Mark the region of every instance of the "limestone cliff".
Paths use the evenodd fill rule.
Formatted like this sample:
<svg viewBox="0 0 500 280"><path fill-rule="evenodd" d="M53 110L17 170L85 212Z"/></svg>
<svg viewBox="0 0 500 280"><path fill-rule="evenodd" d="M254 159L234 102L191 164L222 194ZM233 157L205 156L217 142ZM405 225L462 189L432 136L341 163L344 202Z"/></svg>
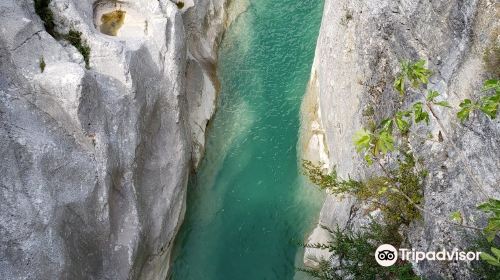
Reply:
<svg viewBox="0 0 500 280"><path fill-rule="evenodd" d="M352 140L355 132L364 126L366 119L362 112L371 106L377 121L389 116L397 109L394 105L398 94L392 87L401 60L423 58L434 73L428 87L437 90L455 109L439 109L436 113L446 130L442 129L436 122L431 122L429 129L419 128L421 133L430 133L436 137L441 133L446 141L422 141L416 138L411 139L412 148L416 155L424 160L425 168L430 172L425 181L423 206L427 211L422 220L412 223L406 233L408 247L425 251L440 248L468 248L472 236L478 232L459 229L444 222L450 219L450 213L458 210L463 214L464 224L475 226L485 226L485 216L476 209L476 205L489 197L499 198L500 164L500 125L498 119L493 120L476 113L466 125L461 125L456 116L457 108L461 99L479 96L483 80L490 77L483 64L483 54L486 48L499 41L499 4L493 1L343 1L326 0L309 87L303 106L304 128L303 138L304 156L331 168L335 166L339 175L345 178L349 175L360 179L377 167L368 168L355 150ZM355 198L328 196L319 217L319 224L332 228L357 229L362 222L364 214ZM471 279L470 263L434 262L423 262L412 265L417 273L431 279ZM314 249L307 249L305 263L313 266L320 258L328 258L330 254ZM319 226L310 237L309 242L325 242L328 238L328 233Z"/></svg>
<svg viewBox="0 0 500 280"><path fill-rule="evenodd" d="M0 270L4 279L165 279L173 240L184 214L186 187L189 172L201 156L205 126L214 111L216 82L214 71L217 43L225 27L225 0L205 0L189 1L183 8L167 0L108 1L52 0L48 6L55 29L49 35L31 0L7 0L0 2L0 153ZM87 45L91 49L87 66L83 54ZM125 19L108 17L117 9ZM110 26L101 27L107 14Z"/></svg>

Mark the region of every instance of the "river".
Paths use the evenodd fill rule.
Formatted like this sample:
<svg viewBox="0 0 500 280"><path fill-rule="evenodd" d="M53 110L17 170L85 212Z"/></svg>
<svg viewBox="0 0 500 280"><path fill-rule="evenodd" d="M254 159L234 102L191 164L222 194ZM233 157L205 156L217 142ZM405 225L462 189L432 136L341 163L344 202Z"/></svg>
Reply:
<svg viewBox="0 0 500 280"><path fill-rule="evenodd" d="M247 10L237 18L227 31L219 51L218 75L221 83L217 112L209 127L207 138L206 154L196 175L189 182L186 217L175 243L172 264L172 280L232 280L293 279L300 261L302 249L298 243L303 241L316 222L324 198L319 191L305 184L299 170L300 160L296 149L300 124L299 110L309 77L322 14L323 1L313 0L253 0Z"/></svg>

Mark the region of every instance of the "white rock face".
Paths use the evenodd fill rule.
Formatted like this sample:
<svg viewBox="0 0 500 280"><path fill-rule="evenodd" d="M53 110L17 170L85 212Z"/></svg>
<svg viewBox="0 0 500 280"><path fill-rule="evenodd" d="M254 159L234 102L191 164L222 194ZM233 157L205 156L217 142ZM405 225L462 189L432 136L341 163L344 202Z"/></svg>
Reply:
<svg viewBox="0 0 500 280"><path fill-rule="evenodd" d="M203 63L210 61L215 65L217 43L224 29L225 7L222 0L199 0L180 10L169 0L142 0L123 2L118 8L125 11L125 21L115 37L103 34L98 29L100 15L112 9L107 1L53 0L49 6L53 13L57 31L63 34L71 29L79 31L90 47L90 68L86 69L83 57L77 49L62 39L56 40L45 31L43 23L35 13L32 1L5 0L0 3L2 22L0 29L0 153L2 160L0 168L0 270L4 279L166 279L173 240L184 215L186 187L189 172L193 165L191 151L200 159L203 150L205 125L214 112L216 85L215 71L211 77ZM190 21L187 13L196 13L200 16ZM40 65L42 57L46 65L42 72ZM193 54L196 48L207 52ZM192 148L193 141L201 145ZM207 33L193 31L208 29Z"/></svg>
<svg viewBox="0 0 500 280"><path fill-rule="evenodd" d="M485 49L498 40L498 23L499 4L494 1L342 1L326 0L309 88L303 106L303 128L302 137L303 157L323 165L327 169L335 166L339 176L361 178L373 172L377 172L376 167L368 168L357 154L353 144L353 135L368 121L362 112L369 107L373 107L375 120L379 121L396 111L394 97L398 95L392 88L394 76L399 70L399 60L421 58L428 61L428 66L434 73L428 87L436 89L455 109L462 99L482 95L479 90L484 80L491 76L484 68L482 58ZM461 231L444 222L453 211L461 211L467 224L485 226L485 216L476 210L476 205L489 197L500 197L498 186L500 162L499 120L490 120L481 114L475 114L467 126L460 125L454 109L438 109L437 114L446 129L442 131L435 121L431 121L430 132L437 138L438 132L451 141L422 143L417 139L410 139L416 156L424 159L426 168L429 172L424 189L424 206L433 216L425 214L423 221L412 224L406 236L410 247L425 251L432 247L467 248L471 236L478 232ZM359 205L353 197L330 197L326 201L320 214L319 225L336 228L358 229L364 217ZM468 263L421 262L414 265L415 271L430 279L474 279ZM313 266L317 265L318 257L330 258L315 249L307 249L304 263ZM325 241L325 237L317 233L319 226L308 240L312 243ZM311 104L311 100L317 100L317 104Z"/></svg>
<svg viewBox="0 0 500 280"><path fill-rule="evenodd" d="M193 1L187 1L185 5L184 21L187 35L187 48L188 52L186 74L187 72L186 89L186 93L190 115L189 116L189 124L192 141L192 157L194 168L197 168L204 153L206 128L209 121L215 112L217 93L220 87L216 72L217 60L217 52L224 33L236 16L243 12L245 7L249 4L247 0L239 0L235 1L223 0L197 0ZM193 9L185 9L191 5L195 5Z"/></svg>

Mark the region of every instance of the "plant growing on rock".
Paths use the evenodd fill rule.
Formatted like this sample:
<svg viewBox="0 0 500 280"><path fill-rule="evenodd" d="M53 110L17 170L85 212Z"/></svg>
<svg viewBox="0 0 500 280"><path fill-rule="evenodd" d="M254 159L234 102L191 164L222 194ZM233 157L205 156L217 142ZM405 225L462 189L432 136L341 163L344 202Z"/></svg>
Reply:
<svg viewBox="0 0 500 280"><path fill-rule="evenodd" d="M66 40L78 50L82 55L84 59L86 69L90 69L89 63L90 55L90 51L91 51L90 47L85 40L81 38L82 33L73 29L71 29L65 36L64 34L64 39Z"/></svg>
<svg viewBox="0 0 500 280"><path fill-rule="evenodd" d="M492 79L484 82L482 90L484 92L491 92L491 94L486 96L481 97L478 101L474 101L470 99L465 99L459 104L460 109L457 114L457 117L463 122L469 119L471 112L478 110L482 112L492 119L495 119L498 111L498 107L500 103L500 81L496 79Z"/></svg>
<svg viewBox="0 0 500 280"><path fill-rule="evenodd" d="M399 92L402 95L404 95L406 91L406 85L408 81L411 87L416 88L422 84L427 84L432 73L429 69L425 68L425 60L419 60L413 63L409 61L405 61L401 62L401 72L397 75L395 80L394 85L395 90Z"/></svg>
<svg viewBox="0 0 500 280"><path fill-rule="evenodd" d="M500 231L500 200L495 199L491 197L489 200L479 205L478 209L486 213L490 213L491 217L489 218L488 223L484 231L485 234L488 241L491 242Z"/></svg>
<svg viewBox="0 0 500 280"><path fill-rule="evenodd" d="M392 244L395 246L400 246L402 238L398 232L398 225L384 225L373 221L360 232L355 232L348 230L341 230L338 228L333 231L329 230L333 240L327 244L304 244L305 247L323 249L334 253L337 258L334 262L324 260L319 263L319 267L315 269L303 268L298 270L320 279L332 280L341 279L413 279L421 279L413 273L410 263L399 260L396 264L390 267L383 267L377 264L373 255L378 245L383 244Z"/></svg>
<svg viewBox="0 0 500 280"><path fill-rule="evenodd" d="M49 7L51 0L34 0L34 3L35 11L44 23L44 26L47 32L54 37L56 37L54 18L53 14Z"/></svg>
<svg viewBox="0 0 500 280"><path fill-rule="evenodd" d="M451 107L446 100L441 100L439 92L435 90L425 90L432 72L425 67L425 61L419 60L415 62L405 61L401 63L401 72L397 73L393 87L405 101L409 87L421 95L422 101L417 101L407 107L398 109L390 117L357 132L353 140L358 153L362 155L369 167L376 163L384 175L373 176L362 181L358 181L354 184L352 179L344 180L340 179L335 172L324 178L320 169L311 168L309 163L304 165L306 172L313 182L335 194L342 193L352 194L372 207L380 209L383 215L384 223L398 228L403 224L407 224L416 219L420 218L422 212L430 213L420 206L423 201L422 186L426 172L418 168L417 163L409 147L409 134L428 140L426 137L422 137L412 131L412 125L422 123L428 125L434 119L444 132L445 130L434 110L435 105L446 108ZM452 225L461 226L461 222L453 221ZM444 141L440 132L440 141Z"/></svg>
<svg viewBox="0 0 500 280"><path fill-rule="evenodd" d="M423 198L422 191L422 183L425 176L425 172L417 171L416 166L416 162L412 153L401 153L400 159L397 159L397 167L390 169L386 169L387 174L379 176L374 176L361 181L353 180L351 177L346 180L338 177L335 170L329 175L325 175L319 167L314 165L309 161L303 161L304 173L313 183L333 194L349 194L354 196L361 201L366 202L370 209L380 209L387 223L396 224L407 224L416 219L421 217L420 210L415 206L422 202Z"/></svg>
<svg viewBox="0 0 500 280"><path fill-rule="evenodd" d="M480 210L491 215L488 220L488 224L483 231L486 238L489 243L492 243L497 234L500 232L500 200L490 198L485 202L479 205L478 208ZM482 252L480 256L482 260L493 266L500 267L500 249L492 246L490 249L491 250L491 254L484 252Z"/></svg>
<svg viewBox="0 0 500 280"><path fill-rule="evenodd" d="M67 41L77 49L82 55L84 59L86 69L90 69L89 61L91 49L87 42L82 37L82 33L71 28L67 34L62 34L55 31L55 26L53 14L49 7L51 0L34 0L35 11L39 16L44 23L45 30L56 39L63 39ZM40 67L43 73L42 63L40 61Z"/></svg>
<svg viewBox="0 0 500 280"><path fill-rule="evenodd" d="M39 62L39 67L42 73L43 73L46 66L46 64L43 56L41 56Z"/></svg>
<svg viewBox="0 0 500 280"><path fill-rule="evenodd" d="M396 111L388 118L384 119L377 124L373 122L356 133L353 140L357 151L365 160L369 167L376 162L384 175L378 176L373 176L362 181L343 180L334 172L327 177L322 177L321 169L314 169L310 163L303 165L312 182L335 194L347 193L355 196L362 201L382 211L385 224L398 227L420 217L421 213L425 212L433 217L437 215L426 210L419 205L423 202L422 183L426 172L419 170L409 147L409 134L427 140L433 140L419 135L412 130L412 126L419 123L430 124L431 120L436 122L441 129L438 135L439 142L444 141L441 130L444 134L447 130L435 112L435 106L446 108L452 108L447 101L440 98L440 93L435 90L425 90L432 72L425 67L425 61L419 60L415 62L405 61L401 63L401 70L396 76L393 86L404 102L409 88L421 95L421 100ZM492 119L496 118L500 101L500 83L496 78L484 82L482 91L490 93L476 101L467 99L462 102L457 116L463 122L468 119L471 113L476 110L482 112ZM487 240L491 243L500 230L500 201L492 198L480 205L479 209L492 215L488 221L488 225L483 229L463 224L462 214L458 211L451 213L451 220L446 222L452 225L484 232ZM500 266L500 249L490 245L491 253L481 253L481 259L494 266ZM446 138L447 142L453 149L460 151L451 138ZM474 183L481 189L481 185L474 179L471 171L464 165L465 169L472 178ZM323 245L312 244L318 248L332 249ZM493 270L486 269L486 275L490 275ZM339 275L331 273L327 275Z"/></svg>

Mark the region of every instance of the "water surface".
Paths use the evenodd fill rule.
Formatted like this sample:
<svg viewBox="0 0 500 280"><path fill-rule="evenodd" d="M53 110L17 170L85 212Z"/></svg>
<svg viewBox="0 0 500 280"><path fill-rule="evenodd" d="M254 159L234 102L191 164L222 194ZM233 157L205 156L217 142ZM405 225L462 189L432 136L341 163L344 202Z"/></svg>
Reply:
<svg viewBox="0 0 500 280"><path fill-rule="evenodd" d="M218 110L210 126L207 138L207 152L196 176L192 178L189 186L186 217L175 244L172 269L172 280L233 280L292 279L295 273L295 265L301 250L297 242L301 242L314 225L323 200L318 190L305 186L298 170L297 146L299 125L299 108L308 81L322 13L323 1L313 0L253 0L246 12L238 17L227 32L219 51L218 74L221 80L221 91L218 101Z"/></svg>

